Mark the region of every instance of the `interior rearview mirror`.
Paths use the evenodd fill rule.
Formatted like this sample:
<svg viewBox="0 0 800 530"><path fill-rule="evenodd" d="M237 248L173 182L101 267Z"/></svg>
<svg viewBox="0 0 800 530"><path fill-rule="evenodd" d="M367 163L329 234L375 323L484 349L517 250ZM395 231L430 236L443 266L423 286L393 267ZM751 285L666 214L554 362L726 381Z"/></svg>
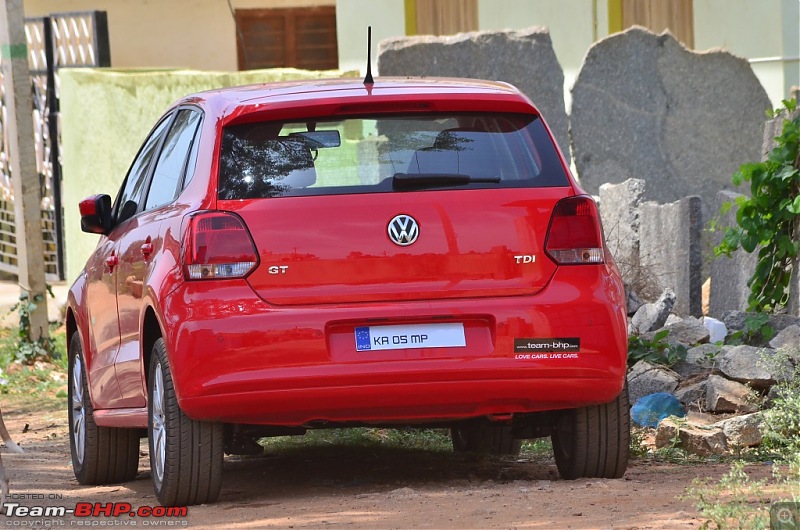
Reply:
<svg viewBox="0 0 800 530"><path fill-rule="evenodd" d="M313 131L292 133L288 136L303 138L309 148L324 148L339 147L341 144L340 134L338 130L320 130L318 131Z"/></svg>

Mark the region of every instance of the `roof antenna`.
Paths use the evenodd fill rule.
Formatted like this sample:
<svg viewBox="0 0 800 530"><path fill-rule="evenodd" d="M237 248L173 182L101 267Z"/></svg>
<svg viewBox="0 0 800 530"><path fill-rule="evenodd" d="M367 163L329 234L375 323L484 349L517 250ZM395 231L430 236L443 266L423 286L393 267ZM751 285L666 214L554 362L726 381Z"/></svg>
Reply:
<svg viewBox="0 0 800 530"><path fill-rule="evenodd" d="M374 80L371 71L371 26L368 26L368 48L367 63L366 74L363 82L366 86L366 84L374 84Z"/></svg>

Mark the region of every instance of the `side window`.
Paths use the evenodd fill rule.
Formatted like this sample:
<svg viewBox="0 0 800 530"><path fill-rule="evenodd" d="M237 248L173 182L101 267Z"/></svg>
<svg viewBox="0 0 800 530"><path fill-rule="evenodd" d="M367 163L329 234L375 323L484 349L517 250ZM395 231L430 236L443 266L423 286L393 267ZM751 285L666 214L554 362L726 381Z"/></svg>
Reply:
<svg viewBox="0 0 800 530"><path fill-rule="evenodd" d="M186 109L179 111L166 139L156 164L145 206L147 210L169 203L176 197L181 188L181 184L200 119L200 113L192 110Z"/></svg>
<svg viewBox="0 0 800 530"><path fill-rule="evenodd" d="M143 198L143 192L150 166L161 139L170 121L169 115L161 121L146 140L130 168L125 182L115 202L114 209L114 215L117 225L135 215Z"/></svg>
<svg viewBox="0 0 800 530"><path fill-rule="evenodd" d="M198 122L198 127L195 134L186 167L185 174L181 188L182 191L194 177L200 142L200 137L202 133L202 125ZM202 123L202 118L198 121Z"/></svg>

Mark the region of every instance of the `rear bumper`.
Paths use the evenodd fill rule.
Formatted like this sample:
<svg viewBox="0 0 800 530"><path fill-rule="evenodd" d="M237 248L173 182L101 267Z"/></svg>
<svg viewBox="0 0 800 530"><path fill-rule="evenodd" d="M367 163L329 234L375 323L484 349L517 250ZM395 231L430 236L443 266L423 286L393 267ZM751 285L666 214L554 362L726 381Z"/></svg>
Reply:
<svg viewBox="0 0 800 530"><path fill-rule="evenodd" d="M604 379L588 378L578 380L570 378L477 380L413 383L396 383L339 387L298 388L286 390L267 390L198 397L182 400L181 405L188 415L237 423L281 425L301 425L350 422L377 423L418 423L454 420L480 416L570 408L592 403L610 402L622 391L620 378L609 377Z"/></svg>
<svg viewBox="0 0 800 530"><path fill-rule="evenodd" d="M534 296L293 308L279 308L263 302L244 281L185 283L165 300L167 349L181 409L192 418L255 424L302 425L314 422L418 422L566 408L609 402L621 392L625 376L627 341L624 296L619 280L603 266L560 267L546 289ZM398 323L464 321L468 347L356 352L353 331L355 326ZM580 338L580 350L574 355L527 355L514 351L514 338Z"/></svg>

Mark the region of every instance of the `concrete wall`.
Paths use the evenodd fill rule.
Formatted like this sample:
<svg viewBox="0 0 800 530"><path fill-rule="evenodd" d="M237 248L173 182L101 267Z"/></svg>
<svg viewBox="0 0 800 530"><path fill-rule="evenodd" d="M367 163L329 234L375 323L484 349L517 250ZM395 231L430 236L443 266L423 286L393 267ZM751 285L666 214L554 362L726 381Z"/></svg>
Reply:
<svg viewBox="0 0 800 530"><path fill-rule="evenodd" d="M105 193L115 197L130 165L143 140L169 105L186 94L225 86L295 79L340 76L338 71L310 72L292 69L258 70L231 74L211 72L171 71L134 72L103 69L62 69L61 74L61 125L62 141L64 225L66 246L66 280L72 284L100 237L80 231L79 201L92 194Z"/></svg>

